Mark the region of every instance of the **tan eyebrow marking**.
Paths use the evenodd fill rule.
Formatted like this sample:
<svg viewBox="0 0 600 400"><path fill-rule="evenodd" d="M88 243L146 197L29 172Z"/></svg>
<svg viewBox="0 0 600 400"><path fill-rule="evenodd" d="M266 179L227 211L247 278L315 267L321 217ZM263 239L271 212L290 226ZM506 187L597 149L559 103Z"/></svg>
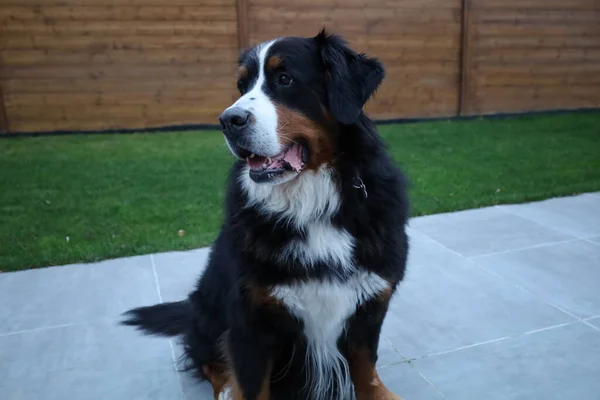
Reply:
<svg viewBox="0 0 600 400"><path fill-rule="evenodd" d="M272 56L268 59L267 63L267 67L270 69L275 69L281 65L282 61L282 59L278 56Z"/></svg>

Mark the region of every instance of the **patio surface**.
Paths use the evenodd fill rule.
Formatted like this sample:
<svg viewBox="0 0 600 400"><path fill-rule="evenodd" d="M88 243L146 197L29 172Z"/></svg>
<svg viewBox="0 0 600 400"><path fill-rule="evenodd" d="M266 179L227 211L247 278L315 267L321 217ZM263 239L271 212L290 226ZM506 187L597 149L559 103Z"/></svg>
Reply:
<svg viewBox="0 0 600 400"><path fill-rule="evenodd" d="M451 399L456 400L559 399L600 400L600 192L521 205L502 206L415 218L410 221L411 253L407 276L393 300L382 334L379 367L383 382L407 400ZM165 339L142 336L132 329L116 325L122 312L132 307L182 299L192 287L207 258L206 248L192 251L156 254L83 265L75 265L0 274L0 398L7 400L150 400L213 399L208 384L195 384L186 374L177 372L173 361L181 354L178 345Z"/></svg>

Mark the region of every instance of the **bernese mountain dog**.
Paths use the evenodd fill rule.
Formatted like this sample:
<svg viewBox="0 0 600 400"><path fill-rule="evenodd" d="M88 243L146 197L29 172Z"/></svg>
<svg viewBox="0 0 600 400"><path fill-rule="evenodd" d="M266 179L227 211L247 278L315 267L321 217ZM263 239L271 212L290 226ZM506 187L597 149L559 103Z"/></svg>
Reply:
<svg viewBox="0 0 600 400"><path fill-rule="evenodd" d="M378 59L354 52L342 37L322 31L314 37L284 37L266 42L241 52L237 85L241 96L219 118L227 146L236 159L230 173L222 228L212 246L207 265L187 300L131 309L123 322L148 334L180 337L188 366L200 380L209 380L213 387L215 399L256 400L397 400L401 398L387 389L377 375L376 364L381 329L390 301L405 273L409 243L405 229L409 212L404 175L392 160L374 125L362 108L384 79L384 68Z"/></svg>

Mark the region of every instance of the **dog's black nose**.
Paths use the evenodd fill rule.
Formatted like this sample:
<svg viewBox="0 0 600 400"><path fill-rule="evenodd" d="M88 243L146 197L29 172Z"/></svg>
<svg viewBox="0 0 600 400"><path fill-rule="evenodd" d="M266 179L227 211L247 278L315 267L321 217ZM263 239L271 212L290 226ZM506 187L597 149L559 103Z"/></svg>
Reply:
<svg viewBox="0 0 600 400"><path fill-rule="evenodd" d="M241 130L249 124L250 118L250 112L237 107L236 107L225 110L220 116L219 119L222 128L225 133L233 133Z"/></svg>

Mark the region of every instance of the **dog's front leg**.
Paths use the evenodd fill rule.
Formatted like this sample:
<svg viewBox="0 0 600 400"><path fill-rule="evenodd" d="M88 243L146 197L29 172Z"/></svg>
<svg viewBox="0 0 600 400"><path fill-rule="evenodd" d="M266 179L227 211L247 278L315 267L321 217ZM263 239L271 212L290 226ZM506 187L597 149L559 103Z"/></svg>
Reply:
<svg viewBox="0 0 600 400"><path fill-rule="evenodd" d="M229 387L230 392L229 397L232 400L269 400L270 396L270 382L272 366L271 350L270 341L271 341L270 334L245 327L238 327L230 330L227 340L227 349L231 370L231 377Z"/></svg>
<svg viewBox="0 0 600 400"><path fill-rule="evenodd" d="M379 377L376 368L377 354L381 328L389 304L389 296L383 296L374 299L361 306L351 320L349 325L347 351L346 355L348 362L357 400L402 400L399 396L391 392L384 384Z"/></svg>

